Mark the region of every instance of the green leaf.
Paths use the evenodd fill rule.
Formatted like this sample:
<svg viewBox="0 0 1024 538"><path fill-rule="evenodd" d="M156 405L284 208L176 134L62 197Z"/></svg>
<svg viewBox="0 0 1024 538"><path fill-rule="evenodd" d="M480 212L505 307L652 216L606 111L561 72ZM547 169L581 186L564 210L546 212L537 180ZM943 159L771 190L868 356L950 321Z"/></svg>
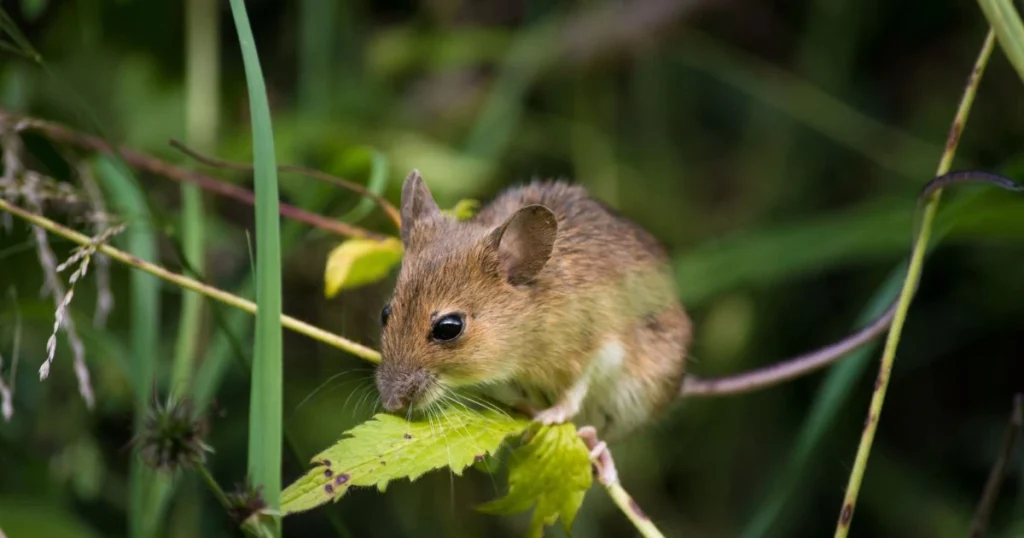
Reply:
<svg viewBox="0 0 1024 538"><path fill-rule="evenodd" d="M995 33L1001 48L1020 77L1024 81L1024 25L1011 0L979 0L979 4Z"/></svg>
<svg viewBox="0 0 1024 538"><path fill-rule="evenodd" d="M476 213L480 206L480 202L478 200L468 199L463 199L458 202L455 205L452 209L442 210L444 213L449 215L460 221L470 220Z"/></svg>
<svg viewBox="0 0 1024 538"><path fill-rule="evenodd" d="M267 93L257 50L243 0L231 0L230 5L243 59L252 128L254 161L256 248L256 301L257 305L254 353L252 367L249 424L248 470L252 482L259 487L269 508L278 508L280 498L283 427L283 340L280 318L282 306L280 220L279 215L279 188L273 131ZM280 526L275 524L274 535L280 536Z"/></svg>
<svg viewBox="0 0 1024 538"><path fill-rule="evenodd" d="M357 238L344 241L331 251L328 257L325 270L325 296L330 299L342 290L356 287L382 280L402 258L403 248L401 241L395 237L382 240Z"/></svg>
<svg viewBox="0 0 1024 538"><path fill-rule="evenodd" d="M448 467L458 476L469 466L497 450L508 436L524 432L531 423L525 419L513 418L495 411L477 411L452 407L445 410L440 420L421 419L412 423L391 414L380 414L347 432L341 440L312 459L316 467L283 490L281 498L281 509L284 515L308 510L332 500L337 501L353 486L376 487L382 492L391 480L406 478L413 480L432 470Z"/></svg>
<svg viewBox="0 0 1024 538"><path fill-rule="evenodd" d="M365 167L369 169L369 178L367 186L367 190L379 196L383 195L388 183L388 176L389 164L386 156L372 147L362 146L353 148L342 153L337 166L346 171ZM366 217L374 208L376 201L369 197L363 197L356 206L346 213L340 220L347 223L354 224ZM352 175L347 171L345 175Z"/></svg>
<svg viewBox="0 0 1024 538"><path fill-rule="evenodd" d="M531 440L512 454L509 463L509 492L505 497L480 505L477 510L492 514L507 515L526 511L535 506L529 536L541 537L545 528L560 519L567 534L592 482L592 473L588 450L571 423L554 426L542 426Z"/></svg>

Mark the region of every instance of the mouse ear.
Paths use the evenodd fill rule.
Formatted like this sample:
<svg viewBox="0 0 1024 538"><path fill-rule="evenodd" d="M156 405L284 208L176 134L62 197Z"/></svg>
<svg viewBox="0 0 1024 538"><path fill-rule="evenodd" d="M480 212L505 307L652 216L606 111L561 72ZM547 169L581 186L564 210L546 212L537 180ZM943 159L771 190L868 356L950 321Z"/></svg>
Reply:
<svg viewBox="0 0 1024 538"><path fill-rule="evenodd" d="M404 244L408 245L412 228L416 221L424 217L438 213L439 209L424 181L418 171L414 169L405 179L402 190L400 215L401 221L401 236Z"/></svg>
<svg viewBox="0 0 1024 538"><path fill-rule="evenodd" d="M517 211L489 235L490 245L496 249L499 264L509 282L515 285L527 283L539 273L550 257L557 232L557 219L550 209L542 205L531 205L522 208Z"/></svg>

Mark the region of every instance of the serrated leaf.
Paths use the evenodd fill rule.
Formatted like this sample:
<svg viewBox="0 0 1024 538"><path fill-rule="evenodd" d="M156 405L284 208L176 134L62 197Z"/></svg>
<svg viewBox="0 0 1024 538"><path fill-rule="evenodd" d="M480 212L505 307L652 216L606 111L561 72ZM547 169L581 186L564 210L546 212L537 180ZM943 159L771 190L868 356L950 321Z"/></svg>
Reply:
<svg viewBox="0 0 1024 538"><path fill-rule="evenodd" d="M281 495L281 509L285 515L308 510L332 500L337 501L353 486L376 487L382 491L390 481L405 478L414 480L430 471L447 467L460 476L467 467L497 450L507 437L523 432L531 424L527 419L515 418L490 410L479 411L449 407L439 419L409 422L391 414L380 414L347 432L337 444L313 457L314 468L286 488Z"/></svg>
<svg viewBox="0 0 1024 538"><path fill-rule="evenodd" d="M463 221L471 219L476 213L480 206L480 202L478 200L468 199L462 199L456 203L454 207L451 209L442 210L442 212L454 217L456 220Z"/></svg>
<svg viewBox="0 0 1024 538"><path fill-rule="evenodd" d="M534 511L529 534L533 538L543 536L544 527L552 525L560 519L567 534L592 482L592 470L587 447L578 436L575 426L570 423L554 426L542 426L530 441L512 453L509 462L509 491L506 496L476 507L482 512L499 515L509 515L526 511L533 507Z"/></svg>
<svg viewBox="0 0 1024 538"><path fill-rule="evenodd" d="M325 269L325 296L330 299L342 290L356 287L382 280L401 259L403 252L402 242L396 238L388 238L383 240L356 238L344 241L331 251L328 257Z"/></svg>

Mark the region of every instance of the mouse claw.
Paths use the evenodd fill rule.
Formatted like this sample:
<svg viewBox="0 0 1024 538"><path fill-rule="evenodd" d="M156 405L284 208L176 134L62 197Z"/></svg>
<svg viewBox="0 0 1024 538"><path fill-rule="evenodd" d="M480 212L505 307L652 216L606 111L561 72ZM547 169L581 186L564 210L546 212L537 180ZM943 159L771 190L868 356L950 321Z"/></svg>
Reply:
<svg viewBox="0 0 1024 538"><path fill-rule="evenodd" d="M597 436L597 430L592 426L585 426L578 429L578 436L583 440L589 451L589 457L596 471L598 479L603 485L609 485L619 481L616 467L607 446L606 442L600 440Z"/></svg>

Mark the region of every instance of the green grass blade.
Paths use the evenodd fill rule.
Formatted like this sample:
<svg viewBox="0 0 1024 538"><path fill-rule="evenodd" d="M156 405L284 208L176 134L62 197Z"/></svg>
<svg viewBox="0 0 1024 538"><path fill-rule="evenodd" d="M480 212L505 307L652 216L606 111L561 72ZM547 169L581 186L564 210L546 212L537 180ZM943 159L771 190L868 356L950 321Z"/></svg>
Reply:
<svg viewBox="0 0 1024 538"><path fill-rule="evenodd" d="M778 475L769 493L761 496L763 500L757 512L741 534L742 538L759 538L768 536L809 470L814 452L847 402L856 382L861 379L878 344L877 341L853 353L831 369L816 396L809 415L806 419L783 469ZM894 271L876 293L859 317L857 327L863 326L880 315L895 299L901 287L906 269L905 263ZM783 535L776 529L775 535Z"/></svg>
<svg viewBox="0 0 1024 538"><path fill-rule="evenodd" d="M382 197L387 187L389 174L389 169L387 157L379 151L372 149L366 148L370 155L371 164L370 175L367 186L367 190ZM367 216L376 206L376 202L372 199L368 197L362 197L358 204L344 215L340 220L352 224L356 223Z"/></svg>
<svg viewBox="0 0 1024 538"><path fill-rule="evenodd" d="M203 0L188 0L186 7L187 22L186 51L186 140L191 147L208 148L215 143L218 124L220 87L219 34L220 11L217 5ZM202 332L203 298L198 294L184 291L173 362L170 393L174 397L184 397L189 394L191 378L199 348L199 338ZM201 279L204 273L205 217L202 191L197 185L183 184L181 188L182 199L181 214L181 256L190 273ZM166 513L169 501L176 487L175 481L159 475L152 483L144 527L149 535L153 535Z"/></svg>
<svg viewBox="0 0 1024 538"><path fill-rule="evenodd" d="M150 402L159 347L159 313L160 307L159 280L141 271L131 271L131 333L133 364L132 380L136 404L134 422L135 432L139 432ZM97 171L107 192L116 213L128 219L129 226L122 236L116 239L124 242L124 249L140 259L157 262L157 242L154 232L148 224L151 218L143 191L135 179L127 169L120 167L109 157L99 157L97 161ZM153 480L153 475L133 450L129 482L129 522L130 536L137 538L147 536L145 525L149 483Z"/></svg>
<svg viewBox="0 0 1024 538"><path fill-rule="evenodd" d="M219 38L220 9L215 4L201 0L189 0L186 5L187 18L186 67L186 138L190 147L209 148L215 144L218 125L220 85ZM201 329L202 298L199 294L185 292L183 302L175 353L171 390L175 395L183 395L187 392ZM204 245L205 221L202 192L196 185L183 184L181 188L182 195L181 224L182 255L193 270L200 276L204 274Z"/></svg>
<svg viewBox="0 0 1024 538"><path fill-rule="evenodd" d="M913 206L909 203L865 205L842 213L811 217L794 222L726 237L676 255L673 262L684 301L692 305L700 304L725 291L747 286L766 286L846 264L899 259L908 248L913 219ZM949 204L938 217L937 227L950 227L949 241L966 241L981 237L1024 237L1023 200L1008 198L1002 193L982 190L963 194Z"/></svg>
<svg viewBox="0 0 1024 538"><path fill-rule="evenodd" d="M231 0L231 9L242 52L249 98L253 137L256 219L256 302L258 306L251 387L248 460L250 479L261 490L269 509L278 510L281 484L283 380L282 329L279 320L282 308L279 194L270 111L258 55L243 0ZM280 533L278 521L276 533Z"/></svg>
<svg viewBox="0 0 1024 538"><path fill-rule="evenodd" d="M979 0L979 4L985 16L995 33L1000 47L1023 81L1024 79L1024 25L1011 0Z"/></svg>

